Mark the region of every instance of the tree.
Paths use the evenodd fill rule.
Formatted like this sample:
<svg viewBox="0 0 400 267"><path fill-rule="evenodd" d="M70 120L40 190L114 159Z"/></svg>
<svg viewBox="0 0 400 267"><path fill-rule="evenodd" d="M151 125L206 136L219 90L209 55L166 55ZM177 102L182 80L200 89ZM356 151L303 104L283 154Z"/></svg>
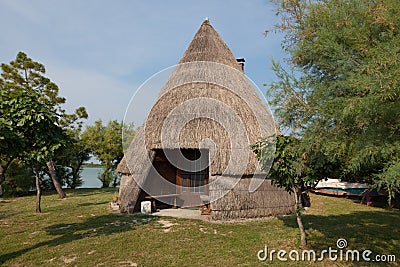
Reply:
<svg viewBox="0 0 400 267"><path fill-rule="evenodd" d="M325 158L318 155L311 155L303 153L299 139L289 136L278 135L263 139L251 147L256 154L261 166L268 171L268 177L272 179L273 184L283 188L288 192L294 194L295 202L295 211L297 223L300 231L301 239L301 244L304 248L307 244L306 233L303 224L301 215L303 211L303 202L308 202L308 197L307 192L308 188L313 187L317 184L319 180L323 178L323 172L330 169L330 164ZM269 169L266 169L269 165L272 158L273 162ZM320 166L313 169L308 166Z"/></svg>
<svg viewBox="0 0 400 267"><path fill-rule="evenodd" d="M35 181L37 193L36 206L36 212L41 213L40 200L41 200L40 173L40 167L51 159L59 148L66 144L67 137L62 128L56 124L58 118L50 108L45 104L38 101L40 94L36 91L26 87L23 91L12 90L10 95L4 95L3 89L1 92L1 106L7 108L7 113L2 114L5 122L13 122L17 125L10 124L22 140L23 147L19 148L18 154L15 156L22 162L32 166L35 176ZM5 139L6 143L9 139Z"/></svg>
<svg viewBox="0 0 400 267"><path fill-rule="evenodd" d="M4 81L0 79L0 121L0 163L0 195L2 195L2 190L1 186L5 180L5 174L8 168L14 159L16 155L19 155L25 146L25 142L23 136L19 131L15 131L15 128L20 126L14 122L18 119L16 115L9 112L11 110L13 103L9 101L11 96L5 89Z"/></svg>
<svg viewBox="0 0 400 267"><path fill-rule="evenodd" d="M24 121L30 121L33 117L27 113L19 113L17 112L18 116L14 116L15 111L12 102L23 96L32 97L35 91L36 101L40 104L40 108L46 109L54 116L52 120L55 125L62 128L75 127L81 127L81 118L87 118L86 110L82 107L78 108L74 114L68 114L62 109L61 105L65 103L65 99L58 96L58 86L45 76L45 68L43 64L36 62L31 59L23 52L19 52L15 60L7 64L1 64L2 71L0 80L1 94L2 99L1 103L0 138L0 153L1 157L0 180L0 185L4 180L6 171L11 162L16 158L21 158L36 142L31 135L28 135L25 128L21 126ZM56 176L56 171L52 159L48 157L47 165L51 177L59 195L61 198L66 197ZM46 129L37 128L37 131L42 130L46 131Z"/></svg>
<svg viewBox="0 0 400 267"><path fill-rule="evenodd" d="M379 184L389 192L389 204L394 194L399 191L400 177L395 171L400 163L400 74L400 54L397 49L400 38L400 3L395 0L372 1L368 0L334 0L318 1L296 0L281 0L279 4L278 12L282 19L278 27L285 35L283 47L290 57L286 63L293 71L289 71L279 63L273 66L279 80L270 86L269 94L281 124L291 130L293 134L301 138L301 143L308 143L310 149L318 149L323 154L340 161L341 165L340 174L343 179L372 182L377 179Z"/></svg>
<svg viewBox="0 0 400 267"><path fill-rule="evenodd" d="M109 187L110 183L113 183L113 186L116 186L118 177L115 173L116 167L121 160L123 156L122 134L123 130L131 133L127 135L132 137L134 132L131 126L127 127L115 120L113 121L109 121L107 125L103 126L101 120L97 120L93 126L88 126L81 136L84 142L91 151L101 162L104 167L103 173L101 173L99 178L102 183L102 187Z"/></svg>
<svg viewBox="0 0 400 267"><path fill-rule="evenodd" d="M71 139L71 143L60 151L55 158L55 162L60 166L59 171L60 172L58 176L63 180L68 187L73 189L83 184L83 182L80 175L82 168L84 162L90 159L90 151L82 139L80 135L80 129L74 129L67 132Z"/></svg>

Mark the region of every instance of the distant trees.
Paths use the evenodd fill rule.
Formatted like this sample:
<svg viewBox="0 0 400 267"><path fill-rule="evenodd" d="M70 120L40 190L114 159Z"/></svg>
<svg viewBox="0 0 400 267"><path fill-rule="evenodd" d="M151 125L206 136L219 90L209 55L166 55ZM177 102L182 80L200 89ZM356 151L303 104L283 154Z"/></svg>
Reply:
<svg viewBox="0 0 400 267"><path fill-rule="evenodd" d="M118 183L118 176L115 171L118 164L123 157L123 147L122 138L123 132L132 139L135 132L132 125L127 126L115 120L107 122L107 125L103 125L102 120L97 120L93 126L88 126L81 136L86 146L101 162L104 167L104 171L100 174L99 178L102 183L102 187L109 187L111 183L115 187Z"/></svg>
<svg viewBox="0 0 400 267"><path fill-rule="evenodd" d="M57 178L53 160L59 150L66 147L74 140L67 132L73 129L80 129L82 123L81 119L88 117L84 107L78 108L74 114L68 114L60 107L66 100L58 95L58 86L45 76L45 68L43 64L33 61L24 52L19 52L15 60L1 66L0 89L0 170L0 185L4 182L7 169L14 160L21 162L32 168L35 175L37 194L37 203L36 208L37 212L41 212L40 203L41 190L40 183L40 169L46 164L55 187L61 198L65 196Z"/></svg>
<svg viewBox="0 0 400 267"><path fill-rule="evenodd" d="M35 187L35 176L32 168L23 163L18 160L13 160L7 170L6 177L5 182L4 180L3 187L6 192L7 190L7 194L15 196L22 196L26 195L29 189Z"/></svg>
<svg viewBox="0 0 400 267"><path fill-rule="evenodd" d="M268 93L280 125L300 139L299 145L307 155L312 151L317 151L323 156L340 163L336 175L344 179L355 181L364 181L374 183L389 192L389 206L395 194L400 190L400 107L400 55L398 47L400 40L400 2L396 0L371 1L365 0L339 0L315 1L301 0L285 1L279 1L278 13L282 20L278 28L286 35L282 45L289 57L285 65L274 63L274 70L278 78L269 88Z"/></svg>
<svg viewBox="0 0 400 267"><path fill-rule="evenodd" d="M68 129L67 134L69 137L69 141L68 146L63 147L60 151L55 157L55 162L58 167L57 170L57 175L62 183L68 187L73 189L78 187L82 185L83 181L81 177L81 173L83 164L91 158L90 151L82 139L81 136L82 133L80 128L75 129Z"/></svg>

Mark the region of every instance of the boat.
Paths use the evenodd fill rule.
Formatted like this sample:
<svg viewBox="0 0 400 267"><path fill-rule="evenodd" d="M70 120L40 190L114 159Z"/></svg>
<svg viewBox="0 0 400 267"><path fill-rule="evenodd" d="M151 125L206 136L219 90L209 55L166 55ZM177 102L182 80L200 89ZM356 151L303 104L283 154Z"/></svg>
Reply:
<svg viewBox="0 0 400 267"><path fill-rule="evenodd" d="M315 193L338 196L362 196L365 190L369 188L369 185L365 183L357 183L347 182L341 181L341 179L326 178L318 182L318 183L312 191ZM377 189L372 189L370 192L370 196L374 196L378 195Z"/></svg>

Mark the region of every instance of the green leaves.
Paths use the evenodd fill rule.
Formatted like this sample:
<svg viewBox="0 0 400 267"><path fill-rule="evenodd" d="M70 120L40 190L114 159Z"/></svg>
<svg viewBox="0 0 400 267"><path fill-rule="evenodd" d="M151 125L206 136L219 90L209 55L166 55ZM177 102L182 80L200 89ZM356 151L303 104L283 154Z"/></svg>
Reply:
<svg viewBox="0 0 400 267"><path fill-rule="evenodd" d="M312 150L323 158L328 157L330 162L340 161L339 174L345 179L369 180L373 177L395 177L387 173L390 169L387 165L394 166L400 161L400 60L400 2L396 0L371 1L367 0L336 0L316 1L295 0L291 1L280 1L279 13L283 23L277 26L286 36L283 46L290 56L288 61L291 73L278 64L274 64L274 70L278 78L270 87L268 92L280 123L301 139L301 145L307 153ZM388 190L394 183L383 187Z"/></svg>
<svg viewBox="0 0 400 267"><path fill-rule="evenodd" d="M394 198L396 193L400 193L400 162L398 161L393 161L388 163L387 163L382 173L376 175L376 176L379 180L377 183L377 187L380 188L386 189L388 193L388 203L391 207L391 203Z"/></svg>
<svg viewBox="0 0 400 267"><path fill-rule="evenodd" d="M293 137L287 136L273 136L269 138L261 140L256 144L252 146L253 150L256 154L262 167L267 166L272 159L273 163L269 171L268 176L272 179L273 183L281 187L284 187L288 192L292 192L304 184L302 179L305 167L297 150L298 140Z"/></svg>
<svg viewBox="0 0 400 267"><path fill-rule="evenodd" d="M65 102L64 98L58 96L59 89L57 85L44 76L45 72L45 68L43 64L34 61L23 52L19 52L15 60L1 66L0 91L0 156L18 158L23 162L36 165L41 164L54 156L58 149L67 144L68 137L65 131L65 125L61 124L61 118L67 117L70 125L86 115L85 108L79 108L79 114L73 115L71 119L69 115L62 111L60 105Z"/></svg>
<svg viewBox="0 0 400 267"><path fill-rule="evenodd" d="M122 133L126 134L128 138L133 138L134 134L133 125L126 126L116 120L112 121L109 121L107 125L103 125L101 120L97 120L93 126L88 126L81 136L89 150L101 161L105 168L104 172L100 175L100 179L103 183L103 187L108 187L111 181L115 180L116 176L114 171L123 157L123 144Z"/></svg>

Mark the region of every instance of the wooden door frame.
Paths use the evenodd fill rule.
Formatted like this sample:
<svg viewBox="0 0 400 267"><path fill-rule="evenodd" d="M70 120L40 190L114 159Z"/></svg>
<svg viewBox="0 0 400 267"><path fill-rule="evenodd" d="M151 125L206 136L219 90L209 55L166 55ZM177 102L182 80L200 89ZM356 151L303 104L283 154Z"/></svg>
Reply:
<svg viewBox="0 0 400 267"><path fill-rule="evenodd" d="M178 191L180 192L176 192L179 194L186 193L188 192L182 192L183 183L182 172L183 171L178 168L176 168L176 183L178 186ZM209 189L208 187L210 174L209 171L209 167L207 167L207 175L204 180L205 191L203 192L193 192L189 191L189 193L195 194L195 193L208 195L209 193ZM190 185L184 185L189 188L190 188Z"/></svg>

